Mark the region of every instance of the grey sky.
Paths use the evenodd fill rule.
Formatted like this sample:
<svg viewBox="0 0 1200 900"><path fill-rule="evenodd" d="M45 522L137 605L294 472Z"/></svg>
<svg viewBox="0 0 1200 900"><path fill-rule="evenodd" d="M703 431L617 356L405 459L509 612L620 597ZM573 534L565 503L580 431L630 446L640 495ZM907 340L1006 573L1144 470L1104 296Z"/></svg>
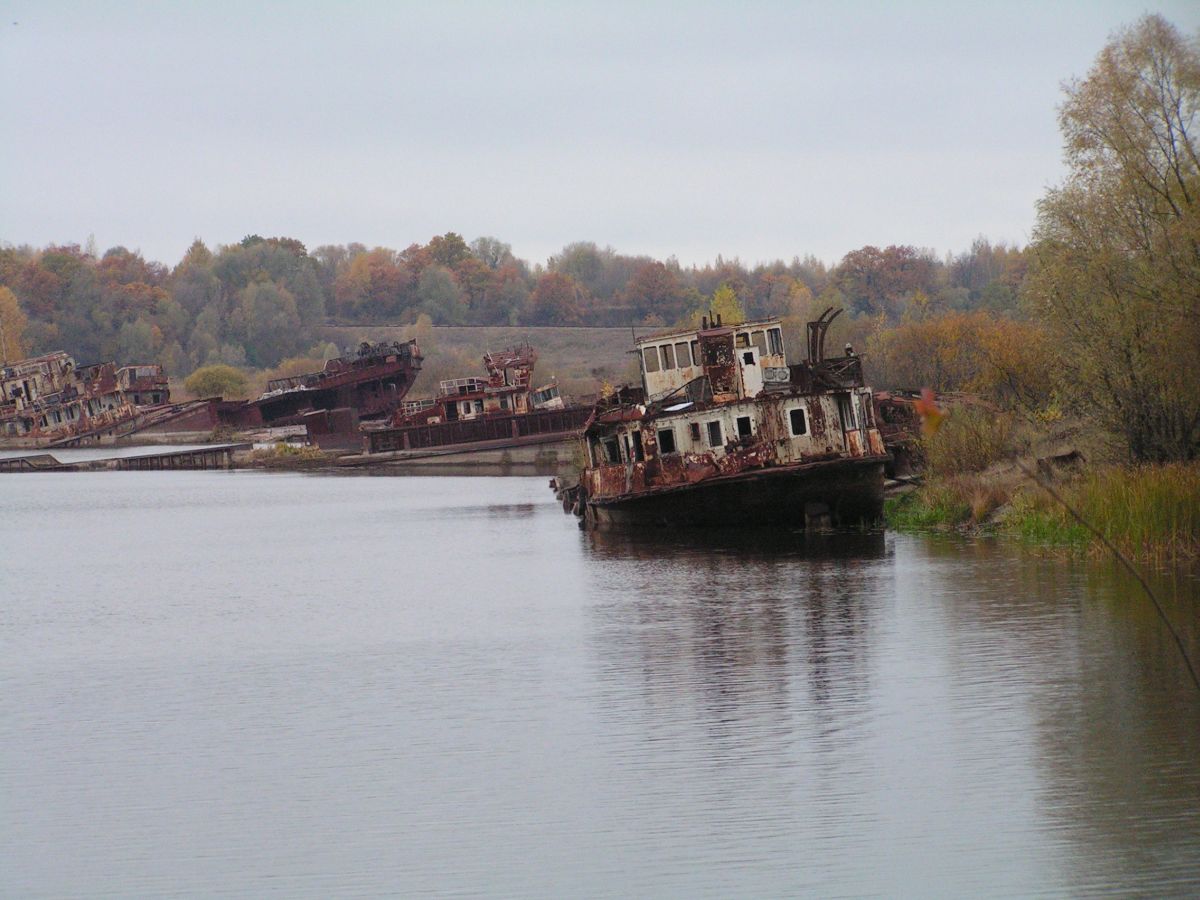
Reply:
<svg viewBox="0 0 1200 900"><path fill-rule="evenodd" d="M121 244L172 265L197 235L213 246L253 233L293 236L312 246L353 241L400 248L446 231L496 236L536 263L575 239L689 263L736 255L749 262L811 253L830 262L865 244L911 243L941 252L964 250L976 235L1024 243L1031 234L1037 197L1062 174L1055 111L1063 79L1084 74L1111 32L1147 11L1159 12L1187 32L1200 28L1200 4L1190 2L816 3L159 3L0 0L0 241L15 243L83 242L93 233L100 248Z"/></svg>

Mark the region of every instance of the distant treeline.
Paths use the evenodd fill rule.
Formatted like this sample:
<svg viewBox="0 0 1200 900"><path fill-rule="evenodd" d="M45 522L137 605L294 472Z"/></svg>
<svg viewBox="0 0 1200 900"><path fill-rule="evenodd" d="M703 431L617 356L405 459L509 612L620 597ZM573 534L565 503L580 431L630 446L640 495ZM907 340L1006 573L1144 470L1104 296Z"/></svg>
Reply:
<svg viewBox="0 0 1200 900"><path fill-rule="evenodd" d="M102 253L90 246L0 247L0 289L10 288L25 319L23 349L34 353L63 348L80 360L160 361L177 377L213 362L266 369L296 355L321 356L330 349L314 345L314 327L324 324L408 324L425 315L436 325L667 325L697 317L717 299L751 317L778 315L801 319L826 306L845 306L851 319L868 318L880 326L901 321L907 314L981 310L1007 315L1014 313L1027 266L1025 250L979 239L966 252L942 258L910 246L867 247L851 252L832 269L812 256L754 266L720 258L702 267L621 254L589 242L572 243L541 266L514 257L509 245L489 236L468 242L453 231L400 251L357 244L320 246L310 251L297 239L254 236L211 250L198 239L172 269L119 246Z"/></svg>

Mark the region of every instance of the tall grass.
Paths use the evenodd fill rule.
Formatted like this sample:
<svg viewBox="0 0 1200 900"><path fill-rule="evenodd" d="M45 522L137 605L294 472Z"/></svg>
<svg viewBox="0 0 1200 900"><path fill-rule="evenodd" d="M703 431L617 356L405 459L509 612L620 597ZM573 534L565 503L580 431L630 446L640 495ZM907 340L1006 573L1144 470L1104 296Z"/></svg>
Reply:
<svg viewBox="0 0 1200 900"><path fill-rule="evenodd" d="M1127 556L1146 560L1175 560L1200 557L1200 463L1172 464L1100 468L1060 487L1065 500ZM1040 543L1072 545L1103 553L1103 547L1059 504L1034 486L1027 486L1014 499L1004 518L1004 529Z"/></svg>

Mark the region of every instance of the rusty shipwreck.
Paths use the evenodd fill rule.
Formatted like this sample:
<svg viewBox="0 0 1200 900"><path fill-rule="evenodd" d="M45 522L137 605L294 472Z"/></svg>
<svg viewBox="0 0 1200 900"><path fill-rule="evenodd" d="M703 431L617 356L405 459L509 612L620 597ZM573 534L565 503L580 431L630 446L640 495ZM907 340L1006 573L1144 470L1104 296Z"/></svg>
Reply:
<svg viewBox="0 0 1200 900"><path fill-rule="evenodd" d="M561 498L590 525L645 524L678 526L761 525L798 528L856 526L877 521L882 509L885 461L889 459L875 421L871 389L865 386L861 359L853 354L829 358L824 355L825 334L835 314L828 311L808 327L808 360L796 365L787 364L781 322L773 319L730 326L705 318L700 328L639 338L636 342L642 386L623 388L597 403L583 433L585 463L578 485L560 491Z"/></svg>
<svg viewBox="0 0 1200 900"><path fill-rule="evenodd" d="M441 380L435 397L406 401L386 421L361 425L362 455L340 460L339 465L368 465L385 464L463 466L532 466L538 471L554 471L570 463L574 443L591 412L591 407L565 401L555 379L536 387L532 377L538 354L528 344L484 354L485 375ZM310 426L310 437L324 446L331 438L313 433Z"/></svg>

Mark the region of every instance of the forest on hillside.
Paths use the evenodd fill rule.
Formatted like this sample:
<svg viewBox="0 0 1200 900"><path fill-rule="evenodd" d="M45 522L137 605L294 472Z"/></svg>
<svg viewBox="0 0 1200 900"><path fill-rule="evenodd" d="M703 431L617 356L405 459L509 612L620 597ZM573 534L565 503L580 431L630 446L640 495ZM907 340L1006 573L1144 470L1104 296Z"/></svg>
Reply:
<svg viewBox="0 0 1200 900"><path fill-rule="evenodd" d="M315 329L324 324L404 325L426 316L433 325L590 326L666 326L694 318L714 305L734 315L803 318L826 306L845 307L849 319L873 322L872 330L919 316L978 310L1010 318L1019 314L1017 301L1027 269L1026 251L980 238L967 251L941 259L911 246L865 247L850 253L832 269L812 256L752 266L722 258L702 267L621 254L589 242L571 243L541 266L514 257L508 244L486 236L470 242L451 232L400 251L357 244L322 246L310 251L296 239L254 236L209 250L200 240L171 268L118 246L103 253L76 245L0 247L0 288L9 288L24 319L22 350L33 354L63 348L82 361L112 359L122 363L157 360L178 377L213 362L252 368L272 368L290 357L328 354L330 348L316 345Z"/></svg>

